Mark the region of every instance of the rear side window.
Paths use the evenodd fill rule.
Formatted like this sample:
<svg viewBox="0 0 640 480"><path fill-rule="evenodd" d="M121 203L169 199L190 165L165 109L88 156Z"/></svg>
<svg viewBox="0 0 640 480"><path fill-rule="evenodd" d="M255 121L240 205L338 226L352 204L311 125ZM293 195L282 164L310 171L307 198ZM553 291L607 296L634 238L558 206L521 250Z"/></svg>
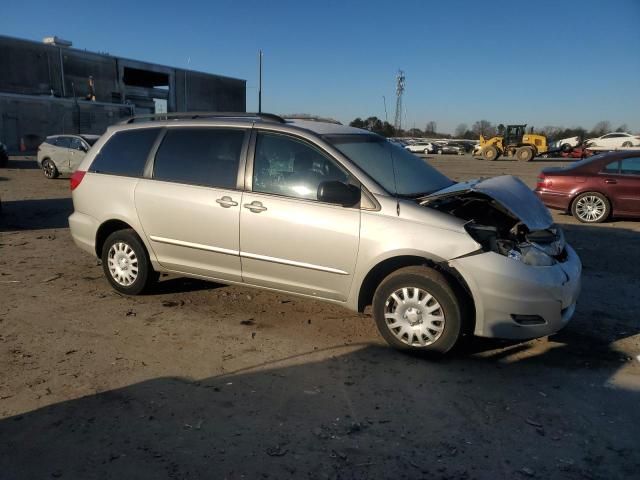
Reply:
<svg viewBox="0 0 640 480"><path fill-rule="evenodd" d="M636 175L640 175L640 157L634 157L630 158L626 158L621 161L621 173L624 174Z"/></svg>
<svg viewBox="0 0 640 480"><path fill-rule="evenodd" d="M154 163L153 179L181 183L232 189L236 188L239 163L245 132L236 129L188 128L174 128L168 130L157 152Z"/></svg>
<svg viewBox="0 0 640 480"><path fill-rule="evenodd" d="M71 139L68 137L57 137L55 140L55 145L62 148L69 148L71 143Z"/></svg>
<svg viewBox="0 0 640 480"><path fill-rule="evenodd" d="M123 131L116 133L108 140L94 160L89 170L90 172L129 176L142 176L147 158L148 154L156 139L160 130L159 128L152 128L150 129L139 129Z"/></svg>

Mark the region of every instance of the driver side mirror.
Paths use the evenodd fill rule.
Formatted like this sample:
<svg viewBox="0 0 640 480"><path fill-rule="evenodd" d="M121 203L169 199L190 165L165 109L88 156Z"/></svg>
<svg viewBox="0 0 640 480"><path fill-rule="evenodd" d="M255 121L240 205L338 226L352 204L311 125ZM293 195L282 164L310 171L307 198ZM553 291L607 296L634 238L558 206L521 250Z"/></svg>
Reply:
<svg viewBox="0 0 640 480"><path fill-rule="evenodd" d="M317 192L317 196L318 200L323 202L341 205L345 207L350 207L355 205L360 202L361 196L360 188L353 185L347 184L337 181L324 181L319 184Z"/></svg>

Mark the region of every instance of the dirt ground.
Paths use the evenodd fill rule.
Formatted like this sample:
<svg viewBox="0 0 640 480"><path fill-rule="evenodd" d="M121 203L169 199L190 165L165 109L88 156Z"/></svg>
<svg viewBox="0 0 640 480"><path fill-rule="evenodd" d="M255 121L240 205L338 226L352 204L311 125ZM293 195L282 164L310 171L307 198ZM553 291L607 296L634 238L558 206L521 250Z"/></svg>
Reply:
<svg viewBox="0 0 640 480"><path fill-rule="evenodd" d="M0 355L0 479L312 478L317 479L423 478L428 479L621 479L640 478L640 314L640 222L616 221L588 227L563 214L553 213L584 262L583 290L574 319L564 330L550 338L516 344L476 340L443 359L422 358L394 352L383 343L371 318L323 303L254 290L164 276L156 293L140 297L124 297L111 290L96 260L80 251L71 241L66 220L72 209L67 179L47 181L31 159L13 159L0 174ZM442 156L428 160L455 180L510 173L533 185L540 169L560 162L487 162L466 156Z"/></svg>

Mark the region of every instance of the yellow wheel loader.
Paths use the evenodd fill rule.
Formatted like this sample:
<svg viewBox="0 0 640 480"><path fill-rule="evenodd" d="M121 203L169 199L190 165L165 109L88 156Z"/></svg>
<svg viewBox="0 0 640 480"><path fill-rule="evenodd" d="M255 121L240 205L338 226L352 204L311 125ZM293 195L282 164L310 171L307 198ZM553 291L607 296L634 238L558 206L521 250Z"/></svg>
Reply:
<svg viewBox="0 0 640 480"><path fill-rule="evenodd" d="M519 161L529 161L538 155L548 151L548 147L547 138L543 135L525 132L526 124L522 125L509 125L505 127L503 133L487 139L480 135L480 155L486 160L492 161L497 159L501 156L514 158Z"/></svg>

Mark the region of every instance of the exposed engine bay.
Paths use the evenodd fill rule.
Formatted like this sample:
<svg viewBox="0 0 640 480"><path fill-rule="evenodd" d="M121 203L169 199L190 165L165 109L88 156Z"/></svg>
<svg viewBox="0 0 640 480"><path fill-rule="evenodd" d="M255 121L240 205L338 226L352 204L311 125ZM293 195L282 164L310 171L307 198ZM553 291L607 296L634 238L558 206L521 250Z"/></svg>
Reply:
<svg viewBox="0 0 640 480"><path fill-rule="evenodd" d="M536 266L547 266L566 261L567 256L564 235L561 228L554 224L550 224L549 228L531 231L526 224L500 203L488 195L477 191L467 190L456 194L441 196L433 199L425 198L419 200L420 204L455 216L469 222L464 227L473 239L481 245L484 251L492 251L515 260L519 260L526 264Z"/></svg>

